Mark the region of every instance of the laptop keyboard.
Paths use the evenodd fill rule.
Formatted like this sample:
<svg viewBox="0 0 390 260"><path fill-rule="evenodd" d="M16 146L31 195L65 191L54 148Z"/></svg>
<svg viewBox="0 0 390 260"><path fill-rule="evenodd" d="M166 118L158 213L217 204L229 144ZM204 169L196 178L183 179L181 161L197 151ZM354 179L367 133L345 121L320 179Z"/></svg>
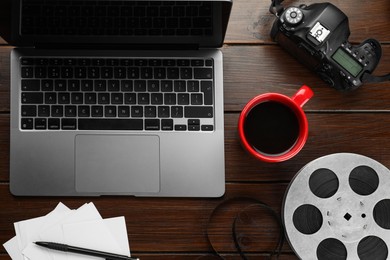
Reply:
<svg viewBox="0 0 390 260"><path fill-rule="evenodd" d="M121 58L109 58L105 59L97 58L36 58L22 57L21 61L21 130L116 130L159 131L214 131L213 84L213 59L161 59L139 58L135 59Z"/></svg>
<svg viewBox="0 0 390 260"><path fill-rule="evenodd" d="M21 33L25 35L106 35L139 36L149 35L152 36L193 36L212 35L213 31L212 16L213 9L212 2L202 1L131 1L113 0L107 1L85 0L72 1L66 0L24 0L22 3L22 28Z"/></svg>

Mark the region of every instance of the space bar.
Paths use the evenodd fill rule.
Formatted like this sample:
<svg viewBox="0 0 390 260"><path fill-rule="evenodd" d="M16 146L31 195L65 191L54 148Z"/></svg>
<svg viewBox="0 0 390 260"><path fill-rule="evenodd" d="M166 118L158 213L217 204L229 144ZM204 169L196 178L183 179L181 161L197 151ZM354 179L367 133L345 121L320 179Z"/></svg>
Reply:
<svg viewBox="0 0 390 260"><path fill-rule="evenodd" d="M78 129L81 130L143 130L143 120L141 119L78 119Z"/></svg>

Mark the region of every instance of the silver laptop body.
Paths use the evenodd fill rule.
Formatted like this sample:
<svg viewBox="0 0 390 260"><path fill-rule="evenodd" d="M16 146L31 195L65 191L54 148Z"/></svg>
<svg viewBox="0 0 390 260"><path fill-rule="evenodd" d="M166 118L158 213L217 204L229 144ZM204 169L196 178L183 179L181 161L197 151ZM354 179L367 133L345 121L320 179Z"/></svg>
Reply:
<svg viewBox="0 0 390 260"><path fill-rule="evenodd" d="M200 35L200 30L193 30L194 35L172 35L172 30L163 33L150 30L151 35L144 35L145 31L122 31L116 28L140 10L132 5L140 3L146 17L149 11L142 7L162 5L166 7L173 3L165 1L107 1L115 8L107 7L104 14L125 15L124 20L113 18L115 33L89 30L92 25L82 18L83 6L76 6L77 24L81 29L56 31L56 23L66 27L67 17L61 19L75 10L56 6L57 13L51 18L40 19L50 7L36 6L38 1L20 0L14 2L13 15L13 45L19 46L11 52L11 122L10 145L10 187L12 194L24 196L92 196L115 195L195 197L218 197L223 195L225 190L223 94L223 77L222 52L216 48L222 45L231 8L231 1L201 1L194 2L174 1L182 5L187 4L185 8L172 9L178 11L185 9L187 17L198 6L198 12L209 12L211 29ZM98 9L88 1L80 1L85 5L97 15ZM134 70L142 74L143 86L140 79L133 79ZM132 8L128 14L121 4ZM149 77L149 73L159 75L157 79ZM193 17L192 26L201 20ZM181 24L171 23L169 29L175 25L182 29ZM49 24L47 29L42 29L42 22ZM166 16L174 13L164 8ZM201 7L203 2L207 2L206 8ZM93 74L98 67L99 75ZM181 81L175 84L174 79ZM163 21L166 25L171 22Z"/></svg>

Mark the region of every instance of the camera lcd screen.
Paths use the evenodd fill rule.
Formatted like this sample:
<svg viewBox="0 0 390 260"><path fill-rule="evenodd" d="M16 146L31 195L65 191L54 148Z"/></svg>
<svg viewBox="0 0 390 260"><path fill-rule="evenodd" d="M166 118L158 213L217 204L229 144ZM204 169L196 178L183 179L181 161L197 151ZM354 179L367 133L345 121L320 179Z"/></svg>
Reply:
<svg viewBox="0 0 390 260"><path fill-rule="evenodd" d="M354 77L355 77L360 73L363 68L363 66L361 65L356 61L347 53L342 49L340 47L333 55L332 57L337 63Z"/></svg>

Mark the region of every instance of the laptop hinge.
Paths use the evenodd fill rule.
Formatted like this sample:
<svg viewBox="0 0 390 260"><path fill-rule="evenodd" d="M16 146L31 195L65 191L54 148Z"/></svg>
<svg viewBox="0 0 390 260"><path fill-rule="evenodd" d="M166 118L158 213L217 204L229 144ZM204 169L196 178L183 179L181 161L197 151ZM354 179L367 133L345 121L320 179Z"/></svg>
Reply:
<svg viewBox="0 0 390 260"><path fill-rule="evenodd" d="M77 44L65 43L67 44L62 43L58 44L59 43L46 43L44 44L35 44L35 49L62 49L85 50L83 49L89 50L93 49L100 50L199 50L199 45L197 44L139 44L97 44L92 45L87 43L85 44Z"/></svg>

